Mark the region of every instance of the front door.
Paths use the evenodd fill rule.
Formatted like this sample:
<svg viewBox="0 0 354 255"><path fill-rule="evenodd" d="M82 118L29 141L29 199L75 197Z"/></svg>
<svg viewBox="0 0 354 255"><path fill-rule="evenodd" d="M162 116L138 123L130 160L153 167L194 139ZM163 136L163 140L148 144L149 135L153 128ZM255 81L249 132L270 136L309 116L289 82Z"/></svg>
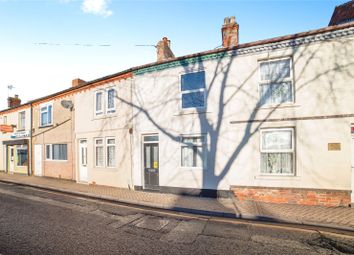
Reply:
<svg viewBox="0 0 354 255"><path fill-rule="evenodd" d="M14 172L15 160L15 155L14 146L9 146L8 149L8 156L9 168L9 172L12 173Z"/></svg>
<svg viewBox="0 0 354 255"><path fill-rule="evenodd" d="M152 141L148 141L143 144L144 166L144 188L147 189L154 190L158 190L159 188L159 147L157 142Z"/></svg>
<svg viewBox="0 0 354 255"><path fill-rule="evenodd" d="M352 174L351 183L351 191L352 189L351 198L351 203L354 203L354 133L352 136L352 157L351 170Z"/></svg>
<svg viewBox="0 0 354 255"><path fill-rule="evenodd" d="M87 140L80 140L79 143L79 181L82 182L87 182L88 180L87 160Z"/></svg>
<svg viewBox="0 0 354 255"><path fill-rule="evenodd" d="M35 144L34 148L35 160L35 168L34 175L37 176L42 176L42 145L40 144Z"/></svg>

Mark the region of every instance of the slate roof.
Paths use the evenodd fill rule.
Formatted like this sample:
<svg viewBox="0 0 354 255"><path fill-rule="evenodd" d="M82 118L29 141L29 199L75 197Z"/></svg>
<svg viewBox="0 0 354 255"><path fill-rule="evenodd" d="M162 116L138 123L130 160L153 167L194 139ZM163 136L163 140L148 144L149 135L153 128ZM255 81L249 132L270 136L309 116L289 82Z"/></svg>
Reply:
<svg viewBox="0 0 354 255"><path fill-rule="evenodd" d="M352 0L348 2L338 6L336 6L331 18L330 23L329 21L329 26L337 25L347 23L354 21L354 0Z"/></svg>

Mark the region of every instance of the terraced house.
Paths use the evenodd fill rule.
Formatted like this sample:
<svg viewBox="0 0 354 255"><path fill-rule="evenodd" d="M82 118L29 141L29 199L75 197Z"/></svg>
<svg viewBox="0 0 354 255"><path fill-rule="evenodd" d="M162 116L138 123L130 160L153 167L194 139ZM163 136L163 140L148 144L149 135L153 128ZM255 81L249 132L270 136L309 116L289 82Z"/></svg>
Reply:
<svg viewBox="0 0 354 255"><path fill-rule="evenodd" d="M248 199L268 202L336 206L346 206L354 202L354 162L354 24L345 10L354 8L353 4L347 4L336 8L329 26L316 30L243 44L239 44L239 26L234 17L225 18L221 31L222 48L180 57L175 57L171 49L171 43L165 36L157 45L157 62L133 68L89 82L74 80L71 88L17 107L18 111L30 106L32 131L30 137L32 141L32 153L29 157L33 163L31 174L76 180L81 183L105 185L141 190L208 196L227 196L231 194L242 200ZM1 137L4 152L10 144L4 133ZM8 109L0 113L3 118L14 110ZM12 124L4 126L3 130L11 130ZM8 163L1 163L2 169L7 170ZM8 157L2 152L4 162Z"/></svg>

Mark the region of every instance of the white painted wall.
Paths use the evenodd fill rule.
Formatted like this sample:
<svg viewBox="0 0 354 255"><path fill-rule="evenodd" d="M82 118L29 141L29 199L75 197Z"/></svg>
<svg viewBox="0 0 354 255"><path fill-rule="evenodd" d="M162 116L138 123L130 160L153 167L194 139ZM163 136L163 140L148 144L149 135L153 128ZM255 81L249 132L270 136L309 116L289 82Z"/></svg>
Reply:
<svg viewBox="0 0 354 255"><path fill-rule="evenodd" d="M87 139L88 167L88 182L91 183L95 182L96 184L127 188L132 187L131 174L131 136L128 131L131 127L131 108L120 100L131 102L131 79L126 80L115 81L91 88L75 95L75 102L77 102L75 108L75 122L76 144L77 149L79 139ZM105 138L107 137L114 137L116 140L116 167L112 168L101 168L95 167L94 138ZM94 109L94 97L97 90L110 88L113 87L117 90L116 113L104 116L96 117ZM77 161L77 165L76 169L79 169Z"/></svg>
<svg viewBox="0 0 354 255"><path fill-rule="evenodd" d="M154 132L159 133L160 143L160 186L229 190L230 185L337 189L351 190L350 145L351 141L350 124L354 122L354 118L335 118L319 120L283 121L275 122L230 124L231 121L244 121L252 119L286 118L343 114L354 114L354 37L352 36L288 48L224 58L220 60L210 60L182 67L175 67L143 74L135 76L133 87L133 102L136 106L134 110L134 142L133 146L134 164L134 185L143 186L142 151L142 134ZM257 129L267 127L294 127L296 147L296 176L265 176L260 174L260 135ZM259 81L258 61L265 58L292 57L295 94L295 103L275 108L256 108L259 97L258 85ZM195 111L181 111L180 106L180 74L198 70L205 70L207 87L209 91L207 101L207 109L202 113ZM181 134L198 134L203 133L208 135L209 151L216 144L216 153L208 153L207 170L181 168L181 152L179 138ZM341 143L341 151L327 151L327 143ZM219 176L225 170L225 175L219 180L214 175ZM220 131L216 131L217 122L220 121ZM224 91L224 98L220 98L220 92ZM222 108L219 104L220 100L225 103ZM231 160L233 153L236 157Z"/></svg>

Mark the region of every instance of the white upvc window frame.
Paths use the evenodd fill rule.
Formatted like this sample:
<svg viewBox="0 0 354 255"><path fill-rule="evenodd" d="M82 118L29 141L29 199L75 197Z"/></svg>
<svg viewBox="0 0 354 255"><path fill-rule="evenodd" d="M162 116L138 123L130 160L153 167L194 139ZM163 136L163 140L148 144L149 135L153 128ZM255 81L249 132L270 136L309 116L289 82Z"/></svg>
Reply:
<svg viewBox="0 0 354 255"><path fill-rule="evenodd" d="M273 107L285 105L291 105L295 103L295 91L294 87L293 68L293 60L291 56L286 56L288 57L270 58L272 59L262 60L258 61L258 74L259 78L258 91L260 106L261 107ZM291 85L291 89L292 97L291 101L284 102L280 103L266 103L262 104L262 97L261 93L262 89L261 87L266 85L270 86L273 82L273 84L277 83L277 84L281 83L285 83L290 81ZM282 79L281 81L263 80L262 81L261 64L266 63L276 62L282 60L289 60L289 66L290 76Z"/></svg>
<svg viewBox="0 0 354 255"><path fill-rule="evenodd" d="M105 140L106 143L105 144L104 149L106 153L105 162L107 168L115 168L117 164L117 157L116 142L116 138L114 137L106 137ZM114 165L109 165L109 152L108 154L109 147L114 147ZM112 139L114 140L114 144L110 144L109 145L108 140L110 140Z"/></svg>
<svg viewBox="0 0 354 255"><path fill-rule="evenodd" d="M207 102L206 103L207 97L206 78L206 71L204 70L194 70L196 71L185 72L180 74L179 78L179 82L180 100L180 110L185 111L194 110L205 110ZM204 75L205 81L204 79L205 85L204 83L204 88L195 89L183 90L182 89L182 77L185 75L195 73L201 73L199 72L204 72L205 77ZM204 102L203 106L195 107L190 107L184 108L183 105L183 95L186 94L194 93L196 92L203 92L203 102Z"/></svg>
<svg viewBox="0 0 354 255"><path fill-rule="evenodd" d="M26 126L26 111L22 111L18 113L18 130L25 130ZM23 119L21 118L23 115Z"/></svg>
<svg viewBox="0 0 354 255"><path fill-rule="evenodd" d="M105 154L105 139L102 137L96 137L98 138L94 138L94 159L95 163L94 164L96 168L105 168L105 163L106 159ZM102 165L98 165L97 150L95 150L99 147L103 148L102 149L102 156L103 160L102 161ZM97 144L98 139L99 140L102 140L102 144Z"/></svg>
<svg viewBox="0 0 354 255"><path fill-rule="evenodd" d="M106 96L105 95L106 101L106 114L114 114L116 111L117 99L116 101L117 91L115 88L116 87L110 87L108 88L107 88L105 92ZM113 91L113 107L109 107L109 92L112 91Z"/></svg>
<svg viewBox="0 0 354 255"><path fill-rule="evenodd" d="M198 169L203 170L207 168L207 146L208 144L207 139L207 135L205 134L195 134L187 135L189 134L184 134L180 136L180 167L183 169ZM202 166L184 166L183 163L183 153L182 151L183 147L195 147L193 146L201 147L203 155L202 156ZM198 137L202 137L202 142L197 143L195 142L183 142L183 139L186 138L195 138Z"/></svg>
<svg viewBox="0 0 354 255"><path fill-rule="evenodd" d="M102 116L104 115L105 107L105 91L103 90L97 90L96 92L95 90L94 97L94 108L95 116ZM101 94L101 109L99 110L97 110L97 95L100 94Z"/></svg>
<svg viewBox="0 0 354 255"><path fill-rule="evenodd" d="M40 120L39 126L41 127L45 127L53 125L54 114L53 107L53 102L48 102L50 103L45 103L40 105L39 108L39 112L40 116L39 120ZM43 112L47 112L47 123L43 125L42 124L42 113L45 113ZM51 110L51 117L49 122L49 120L49 106ZM42 110L45 108L46 108L46 110Z"/></svg>
<svg viewBox="0 0 354 255"><path fill-rule="evenodd" d="M57 143L53 144L45 144L45 157L46 161L53 161L64 162L68 161L68 155L69 157L68 148L68 144L62 143ZM56 145L66 145L66 159L53 159L53 146L55 146ZM49 159L48 156L48 147L49 149Z"/></svg>
<svg viewBox="0 0 354 255"><path fill-rule="evenodd" d="M270 128L264 128L260 129L260 154L259 167L259 171L260 175L269 176L295 176L296 174L296 156L295 135L295 128L293 127L274 127ZM262 172L262 153L292 153L292 173L268 173ZM277 149L273 150L269 149L264 150L263 147L263 133L268 132L270 131L291 131L291 149Z"/></svg>

